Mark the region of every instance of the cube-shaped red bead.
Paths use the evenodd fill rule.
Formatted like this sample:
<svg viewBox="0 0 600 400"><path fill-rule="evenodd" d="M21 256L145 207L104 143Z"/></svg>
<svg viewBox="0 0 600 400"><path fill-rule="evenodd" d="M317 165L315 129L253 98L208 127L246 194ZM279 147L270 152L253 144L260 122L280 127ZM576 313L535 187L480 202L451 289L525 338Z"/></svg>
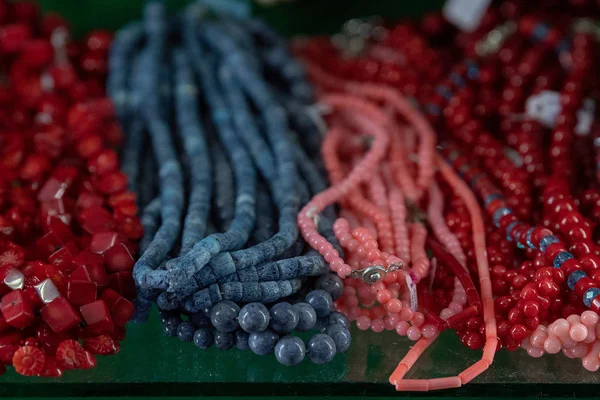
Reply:
<svg viewBox="0 0 600 400"><path fill-rule="evenodd" d="M96 233L92 236L92 240L90 244L90 251L97 254L102 254L110 248L119 243L123 243L127 240L124 236L116 232L99 232L101 233Z"/></svg>
<svg viewBox="0 0 600 400"><path fill-rule="evenodd" d="M32 305L21 289L19 289L11 292L2 297L0 301L0 309L5 320L8 324L16 328L21 329L30 325L34 322L35 317Z"/></svg>
<svg viewBox="0 0 600 400"><path fill-rule="evenodd" d="M44 184L40 189L38 193L38 200L42 202L51 201L51 200L60 199L64 197L66 192L69 187L69 183L60 180L55 177L49 177Z"/></svg>
<svg viewBox="0 0 600 400"><path fill-rule="evenodd" d="M114 329L114 325L109 308L103 300L98 300L80 307L80 312L87 325L84 329L85 335L98 335L112 332Z"/></svg>
<svg viewBox="0 0 600 400"><path fill-rule="evenodd" d="M51 254L48 258L48 262L57 267L61 271L66 273L72 271L74 268L73 260L75 256L65 247L63 247Z"/></svg>
<svg viewBox="0 0 600 400"><path fill-rule="evenodd" d="M133 298L135 295L135 284L131 272L123 271L114 273L108 275L108 286L126 298Z"/></svg>
<svg viewBox="0 0 600 400"><path fill-rule="evenodd" d="M103 198L99 196L89 192L84 191L80 193L77 199L76 207L80 210L86 209L95 206L101 206L104 202Z"/></svg>
<svg viewBox="0 0 600 400"><path fill-rule="evenodd" d="M84 281L88 280L94 282L100 287L106 286L109 282L109 279L103 266L96 264L92 264L84 266L78 268L72 272L69 278L72 280L80 280Z"/></svg>
<svg viewBox="0 0 600 400"><path fill-rule="evenodd" d="M109 288L101 294L101 299L105 301L111 312L114 323L120 326L124 326L132 317L134 313L135 309L133 304L115 291Z"/></svg>
<svg viewBox="0 0 600 400"><path fill-rule="evenodd" d="M122 271L132 271L135 261L133 257L126 246L122 243L118 243L110 248L104 253L104 257L105 263L108 269L115 272Z"/></svg>
<svg viewBox="0 0 600 400"><path fill-rule="evenodd" d="M98 286L96 282L85 280L69 280L68 287L68 292L67 296L69 301L74 305L78 306L90 303L97 299L97 288Z"/></svg>
<svg viewBox="0 0 600 400"><path fill-rule="evenodd" d="M44 235L36 241L36 245L39 251L40 255L45 258L49 257L52 254L58 250L63 247L63 243L61 242L59 238L54 232L50 231Z"/></svg>
<svg viewBox="0 0 600 400"><path fill-rule="evenodd" d="M57 236L61 243L67 243L73 240L74 237L69 225L65 224L60 218L51 217L49 221L48 225L51 231Z"/></svg>
<svg viewBox="0 0 600 400"><path fill-rule="evenodd" d="M103 257L101 255L93 253L88 250L84 250L75 256L73 261L75 265L80 266L98 265L102 265L104 261Z"/></svg>
<svg viewBox="0 0 600 400"><path fill-rule="evenodd" d="M111 215L106 209L101 206L94 206L84 210L79 213L79 220L82 227L85 231L91 234L102 232L108 232L114 229L114 223Z"/></svg>
<svg viewBox="0 0 600 400"><path fill-rule="evenodd" d="M10 328L11 326L7 323L2 314L0 314L0 333Z"/></svg>
<svg viewBox="0 0 600 400"><path fill-rule="evenodd" d="M50 327L54 332L59 333L69 330L77 325L81 322L81 319L77 312L65 297L60 296L41 309L41 317Z"/></svg>

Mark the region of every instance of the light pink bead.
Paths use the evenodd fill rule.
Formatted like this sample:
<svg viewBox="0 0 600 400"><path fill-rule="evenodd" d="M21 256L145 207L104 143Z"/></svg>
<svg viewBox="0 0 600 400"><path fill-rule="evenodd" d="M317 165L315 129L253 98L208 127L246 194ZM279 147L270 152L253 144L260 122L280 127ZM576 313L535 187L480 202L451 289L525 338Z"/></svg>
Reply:
<svg viewBox="0 0 600 400"><path fill-rule="evenodd" d="M587 370L591 372L596 372L599 368L600 370L600 361L597 356L593 356L591 357L587 357L583 358L582 362L582 366Z"/></svg>
<svg viewBox="0 0 600 400"><path fill-rule="evenodd" d="M325 253L323 256L326 262L330 263L334 261L339 259L339 255L337 251L333 249L325 252Z"/></svg>
<svg viewBox="0 0 600 400"><path fill-rule="evenodd" d="M370 328L371 322L370 318L365 316L359 316L356 323L359 330L367 330Z"/></svg>
<svg viewBox="0 0 600 400"><path fill-rule="evenodd" d="M339 268L338 273L341 277L346 277L351 274L352 269L348 265L344 264L343 266Z"/></svg>
<svg viewBox="0 0 600 400"><path fill-rule="evenodd" d="M392 313L399 313L402 309L402 304L400 300L392 298L386 305L387 310Z"/></svg>
<svg viewBox="0 0 600 400"><path fill-rule="evenodd" d="M353 296L351 297L345 298L345 302L348 306L352 307L357 306L359 305L359 301L357 297Z"/></svg>
<svg viewBox="0 0 600 400"><path fill-rule="evenodd" d="M448 308L449 308L455 312L456 313L461 312L463 309L463 305L453 301L453 302L450 303Z"/></svg>
<svg viewBox="0 0 600 400"><path fill-rule="evenodd" d="M356 319L360 317L360 311L361 311L359 307L351 307L348 313L348 317L352 320L358 320Z"/></svg>
<svg viewBox="0 0 600 400"><path fill-rule="evenodd" d="M421 335L421 330L418 328L414 326L411 326L407 331L407 336L410 340L415 341L420 339Z"/></svg>
<svg viewBox="0 0 600 400"><path fill-rule="evenodd" d="M449 318L454 315L454 313L451 309L447 308L445 309L443 309L440 314L440 318L443 320L447 320Z"/></svg>
<svg viewBox="0 0 600 400"><path fill-rule="evenodd" d="M549 326L549 332L562 338L568 336L569 328L570 330L570 325L567 320L561 318L556 320Z"/></svg>
<svg viewBox="0 0 600 400"><path fill-rule="evenodd" d="M540 330L536 329L532 334L530 337L531 344L535 347L538 348L542 348L544 347L544 343L548 337L548 335L544 332Z"/></svg>
<svg viewBox="0 0 600 400"><path fill-rule="evenodd" d="M437 332L437 330L434 325L429 324L425 324L422 329L422 333L423 337L428 339L434 337Z"/></svg>
<svg viewBox="0 0 600 400"><path fill-rule="evenodd" d="M580 323L573 324L570 330L569 333L570 338L577 342L582 342L586 338L588 334L588 330L586 326Z"/></svg>
<svg viewBox="0 0 600 400"><path fill-rule="evenodd" d="M597 324L599 320L598 314L590 310L585 310L581 315L581 322L587 326L591 326Z"/></svg>
<svg viewBox="0 0 600 400"><path fill-rule="evenodd" d="M400 320L399 315L395 313L390 313L392 314L388 314L388 315L385 319L386 330L394 330L397 324Z"/></svg>
<svg viewBox="0 0 600 400"><path fill-rule="evenodd" d="M569 350L575 358L581 358L585 357L588 353L591 346L588 345L584 343L578 343L575 347Z"/></svg>
<svg viewBox="0 0 600 400"><path fill-rule="evenodd" d="M466 295L465 293L455 293L453 296L453 301L460 304L465 304L467 300Z"/></svg>
<svg viewBox="0 0 600 400"><path fill-rule="evenodd" d="M405 306L404 305L402 309L400 312L400 318L404 321L408 321L412 319L414 314L414 313L409 307Z"/></svg>
<svg viewBox="0 0 600 400"><path fill-rule="evenodd" d="M381 319L374 319L371 324L371 328L374 332L378 333L383 331L385 328L385 322Z"/></svg>
<svg viewBox="0 0 600 400"><path fill-rule="evenodd" d="M541 349L534 347L530 347L527 351L528 355L529 355L532 357L537 358L542 357L545 353L546 352L542 349Z"/></svg>
<svg viewBox="0 0 600 400"><path fill-rule="evenodd" d="M571 315L566 318L566 319L569 323L572 327L573 326L580 323L581 322L580 317L579 315Z"/></svg>
<svg viewBox="0 0 600 400"><path fill-rule="evenodd" d="M406 336L407 334L407 332L410 327L409 323L405 321L402 321L397 324L395 329L398 335L402 336Z"/></svg>
<svg viewBox="0 0 600 400"><path fill-rule="evenodd" d="M561 341L563 349L570 349L574 348L577 344L579 342L576 342L569 337L563 338L564 337L559 337Z"/></svg>
<svg viewBox="0 0 600 400"><path fill-rule="evenodd" d="M584 338L584 343L586 343L590 344L595 342L597 337L595 331L595 327L593 326L588 326L588 334L586 338L585 340Z"/></svg>
<svg viewBox="0 0 600 400"><path fill-rule="evenodd" d="M415 327L416 327L420 328L423 324L425 320L425 318L423 314L419 312L415 312L411 321L411 324Z"/></svg>
<svg viewBox="0 0 600 400"><path fill-rule="evenodd" d="M544 343L544 349L547 353L552 354L554 354L559 353L562 347L560 339L555 335L553 334L549 334L548 337Z"/></svg>

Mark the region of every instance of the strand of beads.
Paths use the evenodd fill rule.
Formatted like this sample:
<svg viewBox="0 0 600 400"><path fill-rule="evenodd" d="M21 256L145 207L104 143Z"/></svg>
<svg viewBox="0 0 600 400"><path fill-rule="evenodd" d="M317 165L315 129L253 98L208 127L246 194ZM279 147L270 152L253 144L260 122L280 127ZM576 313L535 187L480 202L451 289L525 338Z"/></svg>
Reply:
<svg viewBox="0 0 600 400"><path fill-rule="evenodd" d="M282 40L259 21L204 7L203 2L191 5L171 22L161 2L151 2L146 6L144 24L135 23L118 33L110 62L120 70L110 72L110 94L126 106L121 116L125 126L143 125L148 132L159 168L159 195L145 207L142 219L146 228L142 256L135 267L134 277L138 287L137 316L143 321L153 303L158 305L165 333L203 349L213 346L225 350L234 346L261 355L273 353L283 365L296 365L306 357L316 363L328 363L338 353L346 351L350 343L349 322L343 314L334 311L333 301L342 295L342 280L329 273L324 259L315 251L308 251L295 223L299 207L318 191L326 187L326 182L312 159L320 141L318 127L308 116L312 92L299 65L290 55ZM318 229L334 243L330 253L341 254L328 218L320 218ZM184 218L183 228L168 220L176 213ZM315 333L306 341L293 335L293 331ZM157 78L164 69L163 75L174 79L162 79L164 90L159 90ZM129 141L124 151L132 160L138 157L129 147ZM180 144L185 157L181 157L172 150ZM183 174L168 175L178 164ZM164 121L172 119L177 124L170 130ZM294 123L297 134L292 133L290 123ZM140 171L129 171L136 177ZM179 182L180 176L190 180Z"/></svg>
<svg viewBox="0 0 600 400"><path fill-rule="evenodd" d="M40 16L38 7L34 2L2 3L3 12L0 45L3 69L10 72L1 88L3 113L0 119L2 164L0 213L0 372L5 373L5 365L11 365L21 375L60 376L67 369L90 369L97 363L93 354L108 355L120 351L119 341L125 337L125 323L134 315L132 270L142 227L136 216L135 194L127 191L127 181L120 170L114 147L121 143L122 137L111 102L103 96L102 86L106 73L106 59L112 35L103 31L91 32L82 43L72 42L65 22L57 16Z"/></svg>

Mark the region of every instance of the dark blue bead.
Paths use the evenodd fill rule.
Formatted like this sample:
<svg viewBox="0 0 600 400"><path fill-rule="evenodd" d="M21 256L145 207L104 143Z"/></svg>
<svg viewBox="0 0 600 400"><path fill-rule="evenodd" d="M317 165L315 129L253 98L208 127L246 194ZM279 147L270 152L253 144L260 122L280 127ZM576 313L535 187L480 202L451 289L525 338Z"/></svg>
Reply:
<svg viewBox="0 0 600 400"><path fill-rule="evenodd" d="M550 245L554 243L559 243L560 241L557 237L553 235L549 235L542 238L540 241L539 247L542 252L545 252Z"/></svg>
<svg viewBox="0 0 600 400"><path fill-rule="evenodd" d="M300 338L293 336L287 336L280 339L277 343L274 350L276 358L281 364L288 366L296 365L303 361L306 353L306 349L304 343Z"/></svg>
<svg viewBox="0 0 600 400"><path fill-rule="evenodd" d="M221 350L228 350L234 345L235 337L234 333L230 332L214 331L214 343L217 348Z"/></svg>
<svg viewBox="0 0 600 400"><path fill-rule="evenodd" d="M196 328L192 322L186 321L179 324L177 331L177 335L180 340L184 342L190 342L194 339L193 338Z"/></svg>
<svg viewBox="0 0 600 400"><path fill-rule="evenodd" d="M178 327L181 322L181 319L177 316L172 316L165 318L165 319L163 323L163 331L165 335L170 336L176 336Z"/></svg>
<svg viewBox="0 0 600 400"><path fill-rule="evenodd" d="M325 364L331 361L334 357L336 353L336 346L334 341L329 335L325 334L317 334L310 338L307 344L307 353L312 362L316 364Z"/></svg>
<svg viewBox="0 0 600 400"><path fill-rule="evenodd" d="M592 302L596 297L600 295L600 289L598 288L589 288L585 293L583 297L583 301L585 306L589 308L591 307L592 303Z"/></svg>
<svg viewBox="0 0 600 400"><path fill-rule="evenodd" d="M249 333L246 332L242 330L239 330L235 332L235 344L237 349L242 350L248 350L249 348Z"/></svg>
<svg viewBox="0 0 600 400"><path fill-rule="evenodd" d="M329 315L333 308L333 300L331 296L325 291L320 289L316 289L308 293L305 298L306 303L310 304L315 310L319 319Z"/></svg>
<svg viewBox="0 0 600 400"><path fill-rule="evenodd" d="M337 325L332 325L326 328L325 333L331 337L335 343L336 347L336 352L339 353L345 352L349 347L351 342L351 335L349 329L341 324L335 324Z"/></svg>
<svg viewBox="0 0 600 400"><path fill-rule="evenodd" d="M317 314L312 306L303 302L298 303L294 304L294 308L297 312L299 317L297 325L295 329L300 332L307 331L313 329L317 320Z"/></svg>
<svg viewBox="0 0 600 400"><path fill-rule="evenodd" d="M238 314L240 310L238 305L230 301L225 300L220 302L214 306L211 310L210 318L213 325L216 329L222 332L233 332L239 327L238 320Z"/></svg>
<svg viewBox="0 0 600 400"><path fill-rule="evenodd" d="M212 346L214 342L214 335L211 328L201 328L195 331L193 338L193 341L196 346L201 349L206 349Z"/></svg>
<svg viewBox="0 0 600 400"><path fill-rule="evenodd" d="M201 328L207 327L211 326L211 322L210 317L205 314L204 312L200 311L199 312L191 314L189 317L189 319L196 327Z"/></svg>
<svg viewBox="0 0 600 400"><path fill-rule="evenodd" d="M339 312L335 311L337 312L333 312L324 318L323 320L326 326L338 325L342 325L343 327L348 328L350 327L350 322L347 317L343 314Z"/></svg>
<svg viewBox="0 0 600 400"><path fill-rule="evenodd" d="M250 303L241 308L239 315L239 324L243 330L249 333L255 333L264 331L268 327L270 320L270 315L268 309L261 303L254 302L256 303Z"/></svg>
<svg viewBox="0 0 600 400"><path fill-rule="evenodd" d="M279 339L279 335L268 328L267 330L257 333L251 333L249 337L249 346L252 351L256 354L261 355L266 355L273 352L274 348L276 344Z"/></svg>
<svg viewBox="0 0 600 400"><path fill-rule="evenodd" d="M297 310L289 303L285 302L275 304L270 310L270 314L271 318L270 326L275 332L282 333L287 333L291 332L295 329L298 324L299 320L299 315Z"/></svg>
<svg viewBox="0 0 600 400"><path fill-rule="evenodd" d="M568 286L571 290L575 290L575 286L579 280L587 276L585 272L581 270L574 270L569 276L567 281L568 285Z"/></svg>
<svg viewBox="0 0 600 400"><path fill-rule="evenodd" d="M341 279L337 274L328 273L319 277L315 285L315 289L321 289L329 293L334 301L341 297L343 290L343 283Z"/></svg>

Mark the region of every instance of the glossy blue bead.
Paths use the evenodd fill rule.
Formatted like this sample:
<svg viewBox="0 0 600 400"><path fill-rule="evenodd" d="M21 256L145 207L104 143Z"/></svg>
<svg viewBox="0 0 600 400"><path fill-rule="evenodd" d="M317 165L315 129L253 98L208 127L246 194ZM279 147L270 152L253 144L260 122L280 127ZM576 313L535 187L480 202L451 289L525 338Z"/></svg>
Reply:
<svg viewBox="0 0 600 400"><path fill-rule="evenodd" d="M553 264L554 268L560 268L565 261L569 259L573 259L574 257L571 253L563 251L558 254L555 258Z"/></svg>
<svg viewBox="0 0 600 400"><path fill-rule="evenodd" d="M584 293L583 300L585 306L589 308L590 308L594 299L595 298L600 295L600 289L598 288L590 288Z"/></svg>
<svg viewBox="0 0 600 400"><path fill-rule="evenodd" d="M313 329L317 320L317 314L312 306L303 302L293 304L293 308L297 311L299 317L297 325L295 329L300 332L307 331Z"/></svg>
<svg viewBox="0 0 600 400"><path fill-rule="evenodd" d="M164 319L163 324L163 331L165 335L170 336L176 336L178 327L181 322L181 319L177 316L169 316Z"/></svg>
<svg viewBox="0 0 600 400"><path fill-rule="evenodd" d="M276 344L279 339L279 335L270 329L265 330L265 331L257 333L251 333L248 341L250 349L256 354L261 355L265 355L269 354L273 351Z"/></svg>
<svg viewBox="0 0 600 400"><path fill-rule="evenodd" d="M542 252L545 252L550 245L554 243L559 243L560 241L557 237L553 235L549 235L542 238L540 241L539 247Z"/></svg>
<svg viewBox="0 0 600 400"><path fill-rule="evenodd" d="M208 328L201 328L195 331L193 338L193 341L196 346L201 349L206 349L212 346L214 342L214 335L212 329Z"/></svg>
<svg viewBox="0 0 600 400"><path fill-rule="evenodd" d="M238 316L240 309L238 305L230 301L225 300L218 303L212 308L210 316L213 326L218 330L222 332L233 332L239 327Z"/></svg>
<svg viewBox="0 0 600 400"><path fill-rule="evenodd" d="M499 228L500 226L499 222L501 218L507 215L512 214L513 210L507 207L501 207L494 212L492 217L494 225Z"/></svg>
<svg viewBox="0 0 600 400"><path fill-rule="evenodd" d="M340 325L346 328L350 328L350 322L348 318L343 314L339 312L336 311L331 313L323 319L324 324L326 327L336 325Z"/></svg>
<svg viewBox="0 0 600 400"><path fill-rule="evenodd" d="M269 326L270 320L270 315L268 309L263 305L265 304L255 302L247 304L239 311L239 326L245 331L249 333L255 333L264 331Z"/></svg>
<svg viewBox="0 0 600 400"><path fill-rule="evenodd" d="M271 319L270 326L275 332L285 334L293 331L299 323L299 315L297 310L289 302L282 302L274 305L270 310L270 315Z"/></svg>
<svg viewBox="0 0 600 400"><path fill-rule="evenodd" d="M334 341L329 335L325 334L317 334L310 338L307 344L307 353L312 362L316 364L325 364L331 361L334 357L336 353L336 346Z"/></svg>
<svg viewBox="0 0 600 400"><path fill-rule="evenodd" d="M345 352L349 347L351 342L351 336L350 332L348 328L341 324L335 324L337 325L332 325L326 328L324 333L328 335L332 338L335 343L336 347L336 352L339 353Z"/></svg>
<svg viewBox="0 0 600 400"><path fill-rule="evenodd" d="M507 227L505 231L506 235L506 239L510 242L513 242L512 231L521 223L517 221L512 221Z"/></svg>
<svg viewBox="0 0 600 400"><path fill-rule="evenodd" d="M320 289L316 289L308 293L305 298L306 303L310 304L315 310L319 319L329 315L333 308L333 300L331 296L325 291Z"/></svg>
<svg viewBox="0 0 600 400"><path fill-rule="evenodd" d="M306 350L303 340L298 337L292 336L285 336L278 341L274 350L277 359L282 365L291 366L299 364L305 358Z"/></svg>
<svg viewBox="0 0 600 400"><path fill-rule="evenodd" d="M321 289L329 293L334 301L341 297L343 290L343 283L340 277L337 274L327 273L317 279L315 286L316 289Z"/></svg>
<svg viewBox="0 0 600 400"><path fill-rule="evenodd" d="M235 333L235 344L237 349L242 350L248 350L249 348L249 336L250 334L242 330L237 330Z"/></svg>
<svg viewBox="0 0 600 400"><path fill-rule="evenodd" d="M567 281L568 285L568 286L571 290L575 290L575 286L578 281L583 278L587 276L585 272L581 270L574 270L569 276Z"/></svg>
<svg viewBox="0 0 600 400"><path fill-rule="evenodd" d="M186 321L179 324L177 331L177 335L180 340L184 342L190 342L194 339L193 338L196 328L192 322Z"/></svg>
<svg viewBox="0 0 600 400"><path fill-rule="evenodd" d="M234 333L230 332L223 332L217 330L214 334L214 343L217 348L221 350L228 350L233 346L235 341L235 337Z"/></svg>

